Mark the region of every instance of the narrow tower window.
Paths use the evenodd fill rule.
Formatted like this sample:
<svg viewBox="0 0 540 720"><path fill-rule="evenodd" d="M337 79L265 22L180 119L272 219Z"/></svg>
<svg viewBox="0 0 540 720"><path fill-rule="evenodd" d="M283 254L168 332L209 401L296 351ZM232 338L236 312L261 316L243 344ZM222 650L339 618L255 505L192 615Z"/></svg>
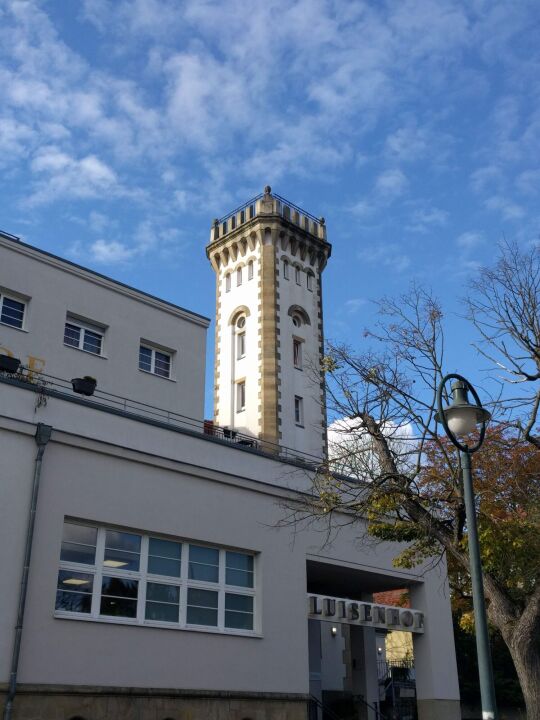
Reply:
<svg viewBox="0 0 540 720"><path fill-rule="evenodd" d="M236 389L237 391L237 412L241 412L245 410L246 396L246 391L245 380L237 383Z"/></svg>
<svg viewBox="0 0 540 720"><path fill-rule="evenodd" d="M309 291L313 291L313 277L314 277L312 273L308 272L307 275L307 288Z"/></svg>
<svg viewBox="0 0 540 720"><path fill-rule="evenodd" d="M287 260L285 258L283 261L283 275L284 279L289 279L289 264Z"/></svg>
<svg viewBox="0 0 540 720"><path fill-rule="evenodd" d="M303 421L303 398L299 396L295 396L294 401L295 423L298 427L299 426L303 427L304 422Z"/></svg>
<svg viewBox="0 0 540 720"><path fill-rule="evenodd" d="M239 267L236 272L237 280L237 286L243 285L242 284L242 267Z"/></svg>
<svg viewBox="0 0 540 720"><path fill-rule="evenodd" d="M293 357L294 367L301 370L303 366L302 361L302 346L303 344L301 340L293 338Z"/></svg>
<svg viewBox="0 0 540 720"><path fill-rule="evenodd" d="M248 262L248 280L252 280L254 275L254 264L252 260Z"/></svg>
<svg viewBox="0 0 540 720"><path fill-rule="evenodd" d="M226 292L229 292L231 289L231 274L229 273L228 272L225 276L225 286Z"/></svg>
<svg viewBox="0 0 540 720"><path fill-rule="evenodd" d="M246 336L245 332L240 332L237 336L237 359L242 359L245 355L245 346Z"/></svg>
<svg viewBox="0 0 540 720"><path fill-rule="evenodd" d="M297 285L300 285L301 283L301 271L299 267L297 266L295 266L295 281Z"/></svg>

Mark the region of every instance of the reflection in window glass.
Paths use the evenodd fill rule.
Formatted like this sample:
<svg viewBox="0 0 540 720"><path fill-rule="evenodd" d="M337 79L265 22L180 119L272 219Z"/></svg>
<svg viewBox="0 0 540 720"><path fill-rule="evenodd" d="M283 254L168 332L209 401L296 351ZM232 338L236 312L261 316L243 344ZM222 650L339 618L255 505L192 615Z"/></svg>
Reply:
<svg viewBox="0 0 540 720"><path fill-rule="evenodd" d="M181 543L154 538L150 538L149 545L148 572L150 573L175 577L180 577L181 571Z"/></svg>
<svg viewBox="0 0 540 720"><path fill-rule="evenodd" d="M225 626L229 628L248 630L253 630L253 597L227 593L225 597Z"/></svg>
<svg viewBox="0 0 540 720"><path fill-rule="evenodd" d="M90 613L93 588L93 574L83 573L67 570L60 570L58 575L56 601L55 609L63 610L73 612Z"/></svg>
<svg viewBox="0 0 540 720"><path fill-rule="evenodd" d="M125 617L132 618L136 617L138 588L139 584L137 580L126 578L103 576L102 581L102 592L100 610L101 615Z"/></svg>
<svg viewBox="0 0 540 720"><path fill-rule="evenodd" d="M66 522L64 526L61 550L61 561L70 562L91 565L95 563L97 528L80 525Z"/></svg>
<svg viewBox="0 0 540 720"><path fill-rule="evenodd" d="M139 570L141 537L134 534L108 530L106 533L104 563L106 567L137 571Z"/></svg>
<svg viewBox="0 0 540 720"><path fill-rule="evenodd" d="M218 582L219 576L219 552L217 549L194 545L189 545L189 579L211 582Z"/></svg>
<svg viewBox="0 0 540 720"><path fill-rule="evenodd" d="M187 609L187 623L192 624L212 626L217 626L218 612L218 593L214 591L209 591L200 589L188 588Z"/></svg>
<svg viewBox="0 0 540 720"><path fill-rule="evenodd" d="M179 616L179 587L156 583L148 583L146 591L146 606L145 615L146 619L170 622L178 622Z"/></svg>
<svg viewBox="0 0 540 720"><path fill-rule="evenodd" d="M253 588L253 556L241 553L226 552L226 584Z"/></svg>

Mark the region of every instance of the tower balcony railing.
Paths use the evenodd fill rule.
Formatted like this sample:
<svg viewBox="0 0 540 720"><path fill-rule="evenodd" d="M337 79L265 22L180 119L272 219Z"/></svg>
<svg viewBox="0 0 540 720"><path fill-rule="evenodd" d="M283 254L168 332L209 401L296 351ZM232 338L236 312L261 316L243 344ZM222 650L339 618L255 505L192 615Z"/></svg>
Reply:
<svg viewBox="0 0 540 720"><path fill-rule="evenodd" d="M75 393L72 386L72 381L42 372L37 372L28 366L20 365L16 373L0 371L0 383L14 385L36 393L35 409L45 406L49 397L75 402L88 407L171 430L201 437L205 439L233 446L237 449L296 464L313 471L319 469L323 463L323 459L314 455L285 446L257 438L230 427L216 425L213 421L193 418L186 415L102 390L98 386L90 397Z"/></svg>
<svg viewBox="0 0 540 720"><path fill-rule="evenodd" d="M275 193L261 193L221 218L215 220L211 229L210 238L211 243L221 239L262 214L269 214L266 210L262 212L261 202L265 197L272 201L272 212L282 217L302 230L321 240L326 241L326 228L324 218L317 218L279 195Z"/></svg>

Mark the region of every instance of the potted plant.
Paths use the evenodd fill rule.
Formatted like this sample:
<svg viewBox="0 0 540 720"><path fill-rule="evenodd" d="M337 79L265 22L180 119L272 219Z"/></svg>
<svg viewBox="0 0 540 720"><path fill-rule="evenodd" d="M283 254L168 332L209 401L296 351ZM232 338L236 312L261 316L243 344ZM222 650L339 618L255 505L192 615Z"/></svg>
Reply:
<svg viewBox="0 0 540 720"><path fill-rule="evenodd" d="M97 382L96 379L90 376L85 376L81 378L75 378L71 380L73 389L74 392L80 394L87 396L92 396L95 390Z"/></svg>
<svg viewBox="0 0 540 720"><path fill-rule="evenodd" d="M15 358L4 354L0 356L0 372L4 372L12 374L17 372L19 368L20 364L20 358Z"/></svg>

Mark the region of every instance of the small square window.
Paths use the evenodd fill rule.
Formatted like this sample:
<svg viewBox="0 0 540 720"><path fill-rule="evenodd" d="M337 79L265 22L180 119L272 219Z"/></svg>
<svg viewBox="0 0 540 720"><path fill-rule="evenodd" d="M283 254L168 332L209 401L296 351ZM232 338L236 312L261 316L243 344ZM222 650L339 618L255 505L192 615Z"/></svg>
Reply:
<svg viewBox="0 0 540 720"><path fill-rule="evenodd" d="M294 401L295 424L299 426L303 426L303 398L299 396L295 396Z"/></svg>
<svg viewBox="0 0 540 720"><path fill-rule="evenodd" d="M15 328L22 329L24 324L24 319L26 304L21 301L3 294L0 294L0 321L1 323Z"/></svg>
<svg viewBox="0 0 540 720"><path fill-rule="evenodd" d="M96 355L102 355L103 333L98 328L87 326L68 316L65 324L64 335L64 344Z"/></svg>
<svg viewBox="0 0 540 720"><path fill-rule="evenodd" d="M141 344L139 352L139 369L165 378L171 378L171 365L172 358L171 354Z"/></svg>

